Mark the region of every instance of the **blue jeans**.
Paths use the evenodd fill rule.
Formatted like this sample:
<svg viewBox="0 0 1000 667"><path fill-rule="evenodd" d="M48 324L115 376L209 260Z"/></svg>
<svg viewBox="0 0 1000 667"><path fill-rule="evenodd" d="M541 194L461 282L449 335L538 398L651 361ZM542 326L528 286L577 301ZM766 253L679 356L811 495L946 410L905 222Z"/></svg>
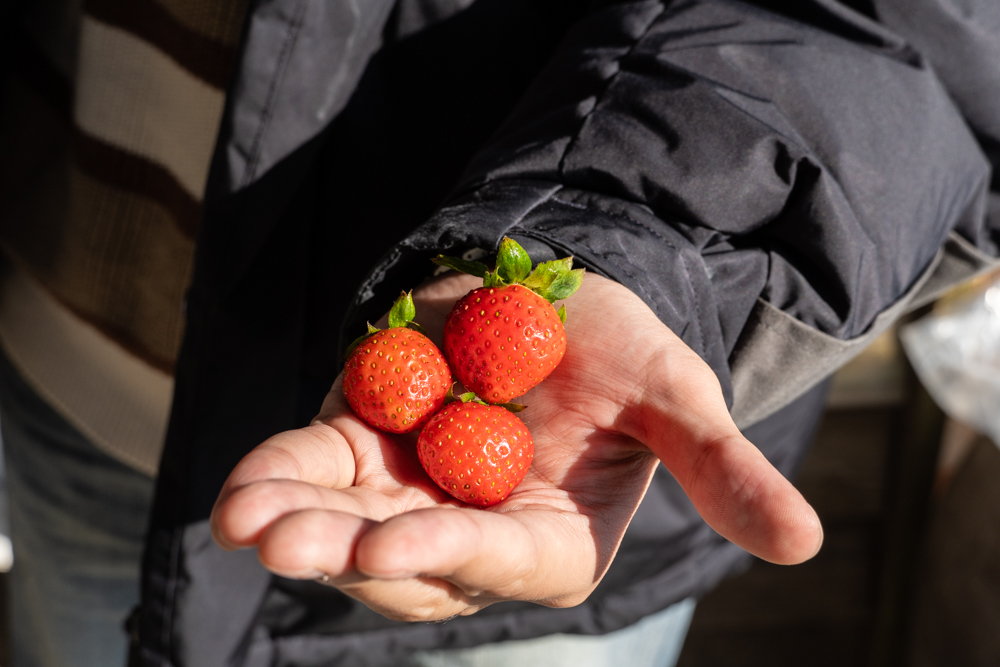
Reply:
<svg viewBox="0 0 1000 667"><path fill-rule="evenodd" d="M155 481L105 454L69 424L27 385L5 357L0 353L0 419L6 460L15 561L10 576L13 667L110 667L124 665L128 646L123 621L139 599L139 577L144 534ZM602 636L555 635L531 640L506 642L465 649L420 652L413 655L411 664L421 667L512 667L526 665L541 667L673 667L680 652L695 605L689 598L628 628Z"/></svg>
<svg viewBox="0 0 1000 667"><path fill-rule="evenodd" d="M14 544L15 564L10 573L10 588L12 659L14 667L111 667L124 664L128 645L122 622L139 600L139 574L144 534L155 481L108 456L73 428L27 385L6 359L0 354L0 416L10 502L11 536Z"/></svg>
<svg viewBox="0 0 1000 667"><path fill-rule="evenodd" d="M597 667L673 667L679 657L696 604L694 598L688 598L619 631L600 636L554 635L529 640L513 641L464 649L420 652L413 656L413 663L422 667Z"/></svg>

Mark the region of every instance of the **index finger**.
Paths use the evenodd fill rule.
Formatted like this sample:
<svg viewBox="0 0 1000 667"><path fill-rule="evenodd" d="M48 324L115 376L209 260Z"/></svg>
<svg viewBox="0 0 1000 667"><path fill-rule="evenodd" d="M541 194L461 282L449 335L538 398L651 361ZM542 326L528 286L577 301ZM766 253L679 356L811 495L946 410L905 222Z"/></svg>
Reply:
<svg viewBox="0 0 1000 667"><path fill-rule="evenodd" d="M221 501L238 488L254 482L272 479L287 479L307 482L336 489L350 486L355 479L357 452L366 441L378 439L376 435L351 413L343 397L341 374L337 379L325 398L319 414L309 426L277 434L259 445L242 459L229 475L220 493Z"/></svg>
<svg viewBox="0 0 1000 667"><path fill-rule="evenodd" d="M341 489L353 485L357 473L356 450L357 442L374 436L359 422L346 414L341 390L341 380L338 378L325 400L319 417L307 427L277 434L256 447L239 462L227 478L214 505L211 520L216 539L225 544L217 525L218 511L236 491L254 483L270 480L289 480L307 483L331 489Z"/></svg>
<svg viewBox="0 0 1000 667"><path fill-rule="evenodd" d="M274 480L283 480L297 483L306 482L305 487L314 488L342 489L352 485L355 475L354 456L344 437L329 425L314 424L305 428L276 435L266 441L244 457L227 479L214 505L210 522L216 541L225 548L231 549L240 546L227 538L231 531L232 516L223 524L220 513L234 494L256 483Z"/></svg>

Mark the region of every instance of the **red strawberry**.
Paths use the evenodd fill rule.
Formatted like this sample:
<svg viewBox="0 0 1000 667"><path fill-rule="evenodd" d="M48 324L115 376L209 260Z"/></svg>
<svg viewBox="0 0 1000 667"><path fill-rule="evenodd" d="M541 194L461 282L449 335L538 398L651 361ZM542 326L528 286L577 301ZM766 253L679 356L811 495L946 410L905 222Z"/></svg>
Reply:
<svg viewBox="0 0 1000 667"><path fill-rule="evenodd" d="M426 472L442 489L463 502L486 507L503 501L522 480L530 467L534 451L533 441L527 428L519 418L504 408L473 402L455 401L433 416L420 433L417 446L418 456Z"/></svg>
<svg viewBox="0 0 1000 667"><path fill-rule="evenodd" d="M472 291L457 303L446 321L444 332L444 352L458 378L467 388L493 403L506 403L537 385L554 370L566 351L566 333L556 309L545 299L519 284L506 287L484 287Z"/></svg>
<svg viewBox="0 0 1000 667"><path fill-rule="evenodd" d="M531 260L521 246L506 236L501 243L496 270L491 273L484 264L439 256L436 263L484 278L484 287L472 291L457 303L447 318L444 330L444 352L459 380L470 390L490 403L505 403L525 393L546 378L560 362L566 350L565 308L556 311L551 302L569 297L582 283L583 269L572 270L572 258L542 263L531 272Z"/></svg>
<svg viewBox="0 0 1000 667"><path fill-rule="evenodd" d="M417 327L412 321L415 311L411 295L404 293L390 311L388 330L379 330L369 325L369 334L358 339L347 351L344 371L343 388L346 399L356 415L373 427L392 433L406 433L420 428L444 403L453 381L451 372L440 351L424 334L407 327Z"/></svg>

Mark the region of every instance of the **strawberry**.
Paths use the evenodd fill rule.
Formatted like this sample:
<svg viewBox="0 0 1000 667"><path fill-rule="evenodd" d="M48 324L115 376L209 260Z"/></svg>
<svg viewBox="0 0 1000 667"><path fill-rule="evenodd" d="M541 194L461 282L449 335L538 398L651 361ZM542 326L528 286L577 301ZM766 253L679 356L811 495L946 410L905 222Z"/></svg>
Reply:
<svg viewBox="0 0 1000 667"><path fill-rule="evenodd" d="M440 351L413 321L415 310L411 294L403 293L389 313L389 329L381 330L369 325L369 333L356 340L346 351L343 385L344 395L355 414L371 426L390 433L405 433L418 429L443 405L453 383L452 374Z"/></svg>
<svg viewBox="0 0 1000 667"><path fill-rule="evenodd" d="M463 502L484 507L494 505L504 500L527 473L533 459L534 447L530 433L522 421L505 408L468 400L471 393L451 403L433 416L420 433L417 445L418 458L428 475L445 491Z"/></svg>
<svg viewBox="0 0 1000 667"><path fill-rule="evenodd" d="M495 270L491 271L482 263L440 256L433 261L437 264L482 277L485 285L469 293L457 302L446 320L444 331L444 352L455 374L465 387L490 403L508 403L512 398L522 395L545 379L560 362L566 350L565 306L556 311L551 302L569 297L582 283L583 269L572 270L572 258L541 263L532 272L530 257L519 244L506 236L501 243Z"/></svg>

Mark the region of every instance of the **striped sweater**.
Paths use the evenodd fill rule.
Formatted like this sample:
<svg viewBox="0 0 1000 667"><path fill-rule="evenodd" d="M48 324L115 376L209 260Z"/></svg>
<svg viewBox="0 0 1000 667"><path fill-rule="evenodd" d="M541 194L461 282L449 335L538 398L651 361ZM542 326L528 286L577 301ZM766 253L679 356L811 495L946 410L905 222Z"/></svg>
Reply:
<svg viewBox="0 0 1000 667"><path fill-rule="evenodd" d="M24 376L62 415L111 455L146 473L155 474L170 406L173 368L184 328L183 300L190 274L203 189L245 11L246 0L84 0L82 7L71 1L52 0L34 5L21 23L12 66L3 83L3 119L0 130L0 243L8 259L0 289L0 343Z"/></svg>

